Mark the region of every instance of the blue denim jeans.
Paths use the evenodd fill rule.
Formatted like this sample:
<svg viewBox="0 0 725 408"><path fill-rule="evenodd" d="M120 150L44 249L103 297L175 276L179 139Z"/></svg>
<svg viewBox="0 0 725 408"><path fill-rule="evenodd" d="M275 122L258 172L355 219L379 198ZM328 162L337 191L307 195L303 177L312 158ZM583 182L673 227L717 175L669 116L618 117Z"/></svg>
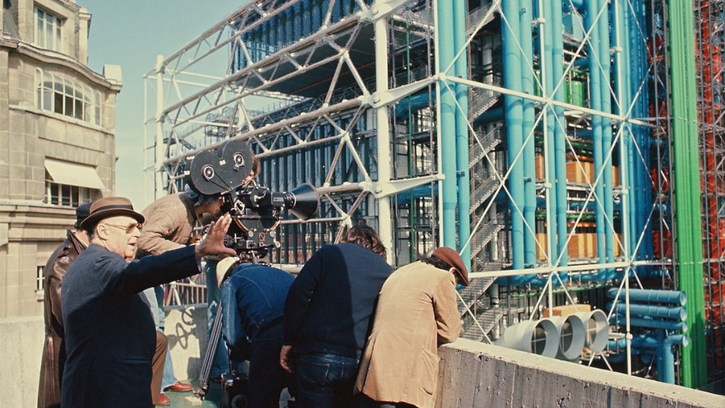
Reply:
<svg viewBox="0 0 725 408"><path fill-rule="evenodd" d="M353 389L356 378L359 363L358 359L329 354L306 353L299 356L297 362L297 383L298 391L296 399L299 408L340 408L357 407L356 400L353 396Z"/></svg>
<svg viewBox="0 0 725 408"><path fill-rule="evenodd" d="M281 367L279 363L279 357L283 342L283 324L281 323L260 332L254 339L251 344L249 356L249 408L256 408L279 407L280 393L288 384L288 375Z"/></svg>
<svg viewBox="0 0 725 408"><path fill-rule="evenodd" d="M208 331L210 338L214 320L216 316L218 307L220 300L220 290L217 283L216 272L217 261L213 261L205 260L204 267L204 271L206 279L207 298L208 306ZM223 374L229 372L229 363L227 351L222 338L220 338L214 358L212 368L210 374L210 378L219 378Z"/></svg>

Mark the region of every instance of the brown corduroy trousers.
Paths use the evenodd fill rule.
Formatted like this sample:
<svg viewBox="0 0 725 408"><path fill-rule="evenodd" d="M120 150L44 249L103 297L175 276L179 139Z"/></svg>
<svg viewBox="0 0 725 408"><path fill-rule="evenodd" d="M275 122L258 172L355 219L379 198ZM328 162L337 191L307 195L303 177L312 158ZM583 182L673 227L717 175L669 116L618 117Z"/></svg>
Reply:
<svg viewBox="0 0 725 408"><path fill-rule="evenodd" d="M158 406L161 392L161 386L165 362L165 358L168 346L168 342L167 337L162 333L156 330L156 349L152 361L152 372L153 372L151 385L151 392L153 404Z"/></svg>

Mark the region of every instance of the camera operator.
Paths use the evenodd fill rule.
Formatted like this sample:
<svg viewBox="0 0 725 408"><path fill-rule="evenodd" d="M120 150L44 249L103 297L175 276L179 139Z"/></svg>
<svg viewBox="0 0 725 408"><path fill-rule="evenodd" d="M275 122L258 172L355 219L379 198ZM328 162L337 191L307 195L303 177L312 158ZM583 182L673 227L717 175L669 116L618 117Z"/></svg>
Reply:
<svg viewBox="0 0 725 408"><path fill-rule="evenodd" d="M225 254L234 255L234 251L224 246L224 237L232 219L226 215L210 225L209 233L198 245L186 247L128 263L135 255L139 229L144 220L143 215L134 211L130 201L121 197L108 197L97 200L91 207L90 214L80 225L89 234L90 245L68 269L61 292L67 356L61 394L62 406L69 407L103 406L108 407L152 407L150 387L156 332L151 314L140 293L147 288L191 276L200 272L200 260L207 255Z"/></svg>
<svg viewBox="0 0 725 408"><path fill-rule="evenodd" d="M288 375L278 364L283 341L283 317L285 300L289 289L294 280L293 276L264 262L252 263L253 255L244 252L240 258L227 258L219 262L217 268L217 280L220 284L224 324L224 337L229 348L229 355L233 363L249 360L248 387L249 408L278 407L281 391L288 385Z"/></svg>

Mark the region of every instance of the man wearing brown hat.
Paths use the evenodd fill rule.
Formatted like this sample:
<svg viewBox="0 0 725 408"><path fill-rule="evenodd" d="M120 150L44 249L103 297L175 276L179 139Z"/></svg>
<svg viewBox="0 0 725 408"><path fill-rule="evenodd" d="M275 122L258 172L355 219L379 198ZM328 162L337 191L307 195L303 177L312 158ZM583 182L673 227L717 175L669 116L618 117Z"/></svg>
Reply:
<svg viewBox="0 0 725 408"><path fill-rule="evenodd" d="M235 255L234 251L224 246L224 237L231 221L227 214L211 225L207 236L197 245L170 251L158 256L148 256L138 261L129 262L135 255L139 229L144 220L143 215L134 211L129 199L115 197L98 199L91 207L89 215L80 225L88 233L90 245L68 269L61 292L67 357L63 378L61 397L63 407L152 407L151 395L152 359L155 351L156 333L152 316L140 293L146 288L199 274L199 261L203 256L224 254Z"/></svg>
<svg viewBox="0 0 725 408"><path fill-rule="evenodd" d="M63 343L64 334L61 307L61 287L68 268L88 245L88 239L86 233L81 229L80 224L89 214L91 203L84 203L75 208L76 220L73 231L67 229L66 238L60 246L56 248L48 260L44 268L44 304L45 338L41 365L38 398L38 408L58 407L60 403L60 388L65 358L65 349Z"/></svg>
<svg viewBox="0 0 725 408"><path fill-rule="evenodd" d="M457 308L456 283L468 286L468 274L465 264L457 252L447 247L439 247L430 256L400 268L391 275L381 289L372 330L366 345L354 390L365 395L360 402L362 407L415 407L430 408L434 406L438 372L437 348L442 344L453 342L458 338L461 328L460 315Z"/></svg>

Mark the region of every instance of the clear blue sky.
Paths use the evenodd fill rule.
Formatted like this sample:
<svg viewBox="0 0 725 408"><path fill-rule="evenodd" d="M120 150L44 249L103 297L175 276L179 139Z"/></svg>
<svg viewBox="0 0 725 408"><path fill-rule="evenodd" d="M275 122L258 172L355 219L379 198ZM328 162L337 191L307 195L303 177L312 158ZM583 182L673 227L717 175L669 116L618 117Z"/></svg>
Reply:
<svg viewBox="0 0 725 408"><path fill-rule="evenodd" d="M129 197L139 211L151 202L152 184L148 183L144 192L144 179L151 180L150 175L143 173L144 124L144 112L143 75L154 68L157 54L169 55L245 4L248 0L124 0L120 1L104 0L76 0L79 5L87 8L92 15L88 54L90 68L100 73L104 64L114 64L122 66L123 86L117 101L116 120L116 153L117 157L115 195Z"/></svg>

